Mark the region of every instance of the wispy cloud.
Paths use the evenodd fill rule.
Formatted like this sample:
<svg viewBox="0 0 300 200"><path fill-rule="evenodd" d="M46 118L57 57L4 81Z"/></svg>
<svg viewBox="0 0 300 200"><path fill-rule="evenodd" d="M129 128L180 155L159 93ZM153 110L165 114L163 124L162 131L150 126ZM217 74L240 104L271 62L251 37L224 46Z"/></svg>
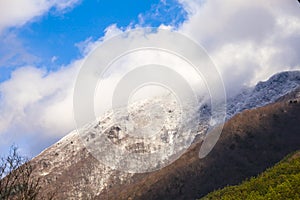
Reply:
<svg viewBox="0 0 300 200"><path fill-rule="evenodd" d="M17 26L21 26L30 21L34 20L35 18L43 15L52 8L56 9L61 12L67 9L71 8L79 2L79 0L23 0L21 1L17 0L12 0L8 1L0 1L0 32L7 28Z"/></svg>
<svg viewBox="0 0 300 200"><path fill-rule="evenodd" d="M0 55L1 53L0 62L0 67L14 67L23 65L36 62L40 59L32 54L28 52L26 48L22 42L16 35L13 31L8 31L1 34L0 35L1 40L0 41Z"/></svg>
<svg viewBox="0 0 300 200"><path fill-rule="evenodd" d="M180 3L176 0L171 0L165 1L167 0L161 0L158 4L152 5L151 9L148 11L144 13L142 13L138 16L139 20L139 25L147 26L151 26L155 25L156 26L160 24L169 25L171 25L175 27L177 26L185 20L187 16L187 12L186 11Z"/></svg>

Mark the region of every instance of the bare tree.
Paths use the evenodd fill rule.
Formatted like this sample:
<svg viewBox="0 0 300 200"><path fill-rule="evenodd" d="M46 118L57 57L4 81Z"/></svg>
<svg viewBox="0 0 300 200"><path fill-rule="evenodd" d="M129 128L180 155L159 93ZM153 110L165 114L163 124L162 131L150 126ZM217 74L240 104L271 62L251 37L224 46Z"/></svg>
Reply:
<svg viewBox="0 0 300 200"><path fill-rule="evenodd" d="M28 160L24 157L18 154L16 146L12 146L10 150L9 155L0 158L0 199L3 200L32 200L36 199L38 194L40 190L40 179L32 177L33 167Z"/></svg>

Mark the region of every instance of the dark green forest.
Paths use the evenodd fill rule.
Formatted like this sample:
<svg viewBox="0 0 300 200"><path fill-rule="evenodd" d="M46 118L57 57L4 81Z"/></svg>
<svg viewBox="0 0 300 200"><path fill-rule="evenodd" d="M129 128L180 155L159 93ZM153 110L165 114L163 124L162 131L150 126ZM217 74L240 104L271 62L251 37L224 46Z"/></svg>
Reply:
<svg viewBox="0 0 300 200"><path fill-rule="evenodd" d="M211 199L211 200L218 199L228 200L231 199L247 199L251 200L270 199L285 199L285 200L289 199L293 200L300 199L300 151L294 152L296 153L291 154L284 159L273 167L268 169L257 177L253 177L245 181L239 185L233 186L228 186L222 189L213 192L209 194L200 200L204 200Z"/></svg>

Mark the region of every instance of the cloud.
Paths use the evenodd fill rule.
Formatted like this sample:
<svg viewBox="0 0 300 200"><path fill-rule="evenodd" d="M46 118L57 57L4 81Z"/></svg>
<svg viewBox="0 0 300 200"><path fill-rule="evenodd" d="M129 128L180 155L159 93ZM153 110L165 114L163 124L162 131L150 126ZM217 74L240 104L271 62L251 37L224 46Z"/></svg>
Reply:
<svg viewBox="0 0 300 200"><path fill-rule="evenodd" d="M75 45L79 50L83 56L87 56L91 51L102 43L102 42L107 40L117 35L123 33L121 32L127 31L131 29L131 26L127 26L129 27L123 29L118 27L117 28L117 24L113 24L109 26L104 30L105 33L103 37L99 38L95 41L94 41L92 37L89 37L85 39L85 40L75 44Z"/></svg>
<svg viewBox="0 0 300 200"><path fill-rule="evenodd" d="M236 92L243 86L250 86L261 80L264 80L273 74L284 70L295 69L299 69L300 65L300 59L296 52L299 52L300 30L300 15L298 2L293 0L283 1L278 0L262 2L258 0L250 1L226 0L211 0L207 1L191 0L179 0L188 12L188 19L179 27L179 31L188 35L199 43L204 46L218 67L222 74L228 93Z"/></svg>
<svg viewBox="0 0 300 200"><path fill-rule="evenodd" d="M57 11L61 12L74 6L80 1L78 0L21 0L23 1L16 0L2 1L0 3L0 32L7 28L15 26L21 26L30 21L35 19L35 18L43 15L52 8L56 9Z"/></svg>
<svg viewBox="0 0 300 200"><path fill-rule="evenodd" d="M5 132L11 128L15 127L26 132L41 132L46 135L50 135L57 136L61 134L61 131L68 131L70 127L72 108L71 98L74 79L76 75L76 70L79 66L78 61L65 68L64 68L57 72L48 73L44 70L33 67L23 67L16 70L12 73L11 79L5 82L0 85L1 101L0 132Z"/></svg>
<svg viewBox="0 0 300 200"><path fill-rule="evenodd" d="M74 128L72 113L72 94L73 84L80 61L78 61L58 71L50 73L38 68L29 66L20 68L14 71L10 80L5 82L0 85L1 102L0 107L1 112L0 117L0 129L1 137L6 134L11 136L10 140L15 141L21 138L25 141L28 138L33 137L36 142L44 143L60 137ZM35 149L34 153L37 153L40 149ZM29 142L33 143L34 141Z"/></svg>
<svg viewBox="0 0 300 200"><path fill-rule="evenodd" d="M0 147L6 147L15 142L23 149L28 149L26 154L31 155L35 155L55 141L76 128L73 116L73 92L74 86L78 72L87 55L92 51L95 46L106 40L121 31L114 25L107 28L105 36L94 42L83 42L81 46L84 57L82 59L76 60L66 66L62 66L59 70L50 72L45 69L34 66L23 66L13 71L10 79L4 82L0 83L0 139L1 137Z"/></svg>
<svg viewBox="0 0 300 200"><path fill-rule="evenodd" d="M185 9L183 9L182 5L176 0L167 0L169 1L164 0L160 0L158 3L151 6L151 9L146 12L142 13L138 15L139 23L139 25L147 26L151 26L159 24L171 25L175 27L177 26L185 20L187 14Z"/></svg>
<svg viewBox="0 0 300 200"><path fill-rule="evenodd" d="M53 56L51 59L51 63L55 63L57 61L58 57L57 56Z"/></svg>
<svg viewBox="0 0 300 200"><path fill-rule="evenodd" d="M26 63L32 63L38 60L39 59L35 56L27 52L27 51L23 44L13 32L6 32L8 33L3 33L0 42L0 55L1 53L0 62L0 67L5 67L23 65Z"/></svg>

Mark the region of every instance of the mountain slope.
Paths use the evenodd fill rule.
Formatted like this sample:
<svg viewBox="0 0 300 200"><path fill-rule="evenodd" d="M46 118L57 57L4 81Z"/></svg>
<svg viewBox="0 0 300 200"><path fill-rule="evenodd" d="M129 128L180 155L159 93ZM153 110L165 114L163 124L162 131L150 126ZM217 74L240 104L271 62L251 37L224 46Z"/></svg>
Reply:
<svg viewBox="0 0 300 200"><path fill-rule="evenodd" d="M111 188L99 195L99 199L107 198L112 199L192 199L201 197L212 191L225 186L237 184L250 177L257 175L281 160L286 155L298 149L300 145L300 103L290 103L289 100L272 104L261 108L245 111L237 115L228 121L225 125L220 139L217 144L209 155L203 159L198 158L199 149L201 142L193 145L189 151L171 165L158 171L148 174L134 175L132 179L135 182L128 182L123 185Z"/></svg>
<svg viewBox="0 0 300 200"><path fill-rule="evenodd" d="M299 121L299 108L298 104L289 104L287 100L273 105L269 109L263 108L252 111L246 111L236 116L225 125L225 129L219 142L212 153L206 158L199 162L198 154L201 141L192 145L189 151L178 160L171 165L156 172L140 174L133 174L117 171L110 168L101 163L92 156L84 145L80 136L74 131L69 134L58 142L47 149L31 161L36 167L35 176L40 178L43 182L41 190L49 192L56 191L56 199L91 199L96 196L101 199L117 199L133 197L140 198L144 197L155 199L159 197L173 198L178 199L186 197L186 199L200 197L215 189L225 186L227 184L237 184L246 177L255 175L278 161L285 155L294 149L300 136L287 134L288 137L284 138L282 134L287 130L283 129L288 125L289 130L295 129L295 119ZM210 169L207 173L214 173L220 169L215 169L218 165L226 168L227 160L217 160L220 156L230 160L230 155L236 159L236 166L230 163L231 168L245 166L239 170L248 170L246 174L230 172L232 176L227 182L222 182L224 178L220 179L216 177L211 181L204 171ZM294 89L295 85L300 85L298 76L299 72L292 72L287 79L287 83L281 81L282 91L278 91L276 97ZM264 104L273 102L273 93L269 94L268 90L272 88L267 80L268 87L258 91L269 97L264 99ZM233 153L240 145L242 149L248 150L241 155ZM266 154L252 148L257 146L263 152L263 145L267 145ZM252 160L259 162L249 166L243 163L248 163L247 156ZM275 139L269 141L271 131L275 131ZM206 183L200 181L200 187L195 184L198 179L202 180L202 176ZM254 157L261 156L261 159L252 158L249 154L254 153ZM248 100L239 98L240 103ZM243 109L248 109L252 107L243 107ZM270 155L270 159L263 156ZM229 133L234 132L234 137ZM91 129L97 129L97 125ZM184 193L189 196L181 196ZM294 133L299 133L299 129ZM157 193L157 197L152 195ZM113 140L117 139L114 135ZM284 148L282 145L288 145Z"/></svg>
<svg viewBox="0 0 300 200"><path fill-rule="evenodd" d="M211 193L204 197L203 200L238 199L300 199L300 151L298 151L290 155L280 162L273 167L267 170L257 177L243 182L242 184L235 186L229 186Z"/></svg>

